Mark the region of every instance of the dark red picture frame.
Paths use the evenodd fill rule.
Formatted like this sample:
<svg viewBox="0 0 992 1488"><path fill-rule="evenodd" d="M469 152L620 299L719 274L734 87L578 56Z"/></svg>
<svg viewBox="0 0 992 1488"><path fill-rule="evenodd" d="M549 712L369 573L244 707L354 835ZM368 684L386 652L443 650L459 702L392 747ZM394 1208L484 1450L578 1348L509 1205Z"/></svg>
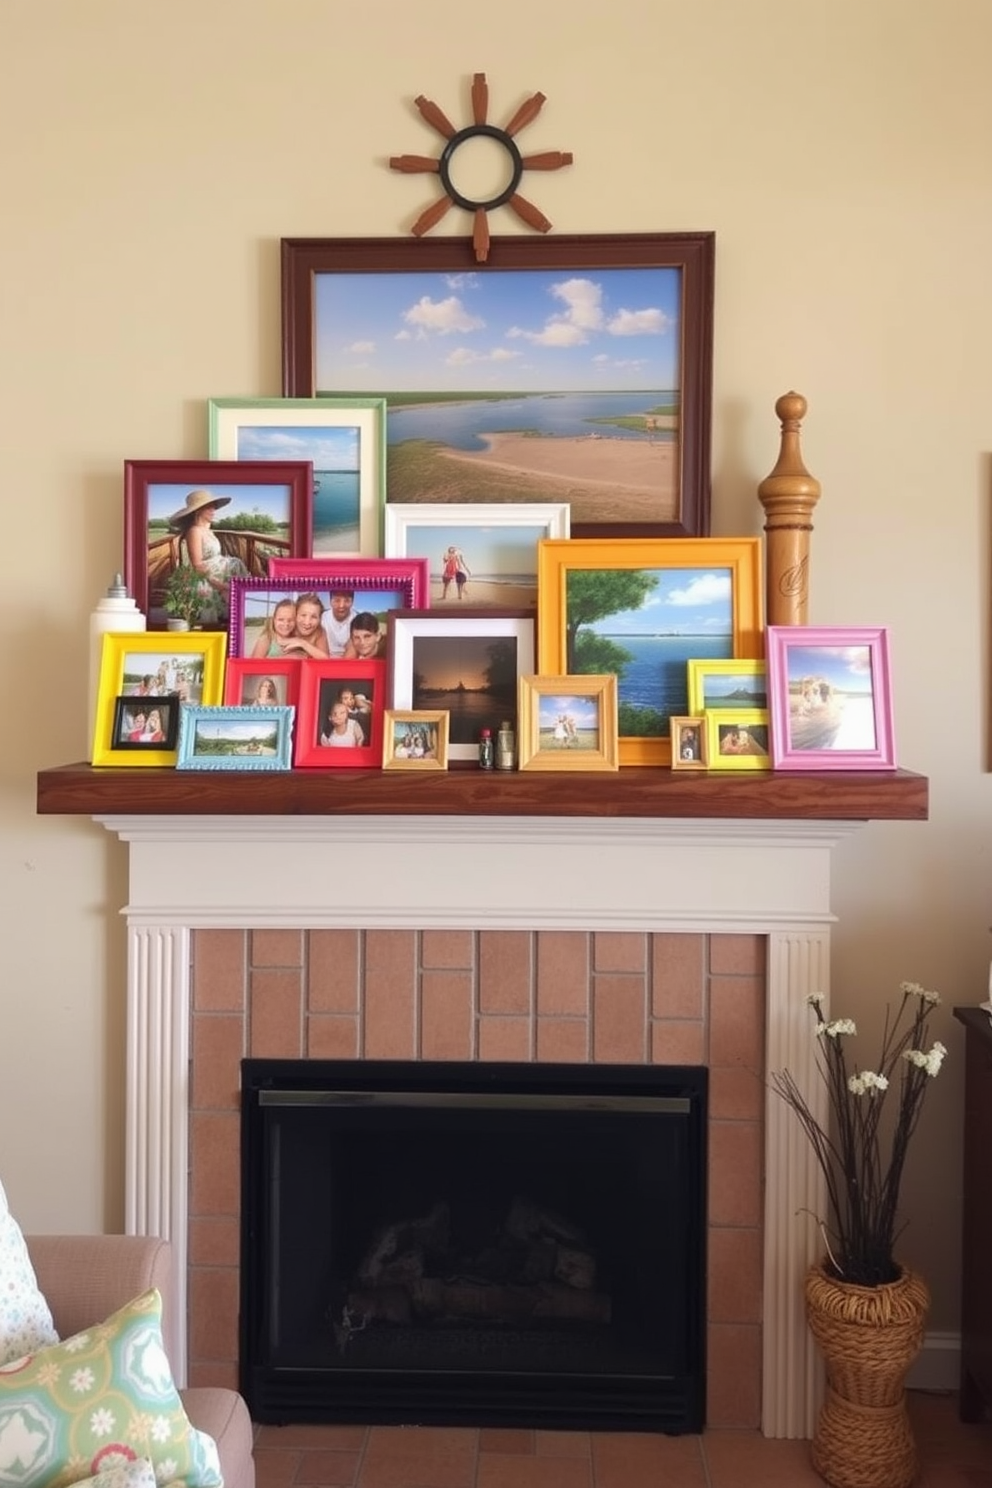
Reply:
<svg viewBox="0 0 992 1488"><path fill-rule="evenodd" d="M149 541L150 493L156 486L174 486L191 492L200 489L271 486L287 489L289 539L272 538L246 530L233 535L232 543L248 570L265 576L270 550L277 546L285 557L309 556L312 530L312 465L308 462L259 461L149 460L137 459L124 461L124 579L139 608L146 614L149 630L166 629L162 602L164 587L170 573L181 565L178 536L166 529L162 537ZM227 630L227 619L220 623L203 625L209 629Z"/></svg>

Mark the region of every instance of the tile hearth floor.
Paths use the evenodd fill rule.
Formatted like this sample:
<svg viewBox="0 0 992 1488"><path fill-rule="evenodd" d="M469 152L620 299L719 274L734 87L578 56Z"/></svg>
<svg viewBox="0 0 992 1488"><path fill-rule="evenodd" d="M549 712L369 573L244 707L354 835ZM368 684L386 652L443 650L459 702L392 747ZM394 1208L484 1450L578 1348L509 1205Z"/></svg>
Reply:
<svg viewBox="0 0 992 1488"><path fill-rule="evenodd" d="M713 1429L700 1436L671 1437L635 1434L426 1427L267 1426L256 1427L257 1488L823 1488L823 1481L809 1465L809 1446L805 1441L769 1441L754 1432ZM956 1395L910 1392L909 1408L921 1460L916 1488L992 1488L992 1424L966 1425L959 1421Z"/></svg>

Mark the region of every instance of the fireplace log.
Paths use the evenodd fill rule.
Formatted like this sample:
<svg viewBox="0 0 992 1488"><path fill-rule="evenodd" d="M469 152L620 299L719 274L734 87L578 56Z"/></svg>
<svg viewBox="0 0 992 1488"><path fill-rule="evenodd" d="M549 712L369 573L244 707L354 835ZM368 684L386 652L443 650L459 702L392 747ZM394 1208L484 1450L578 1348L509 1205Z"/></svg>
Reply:
<svg viewBox="0 0 992 1488"><path fill-rule="evenodd" d="M519 1321L534 1318L558 1318L607 1324L611 1317L611 1303L608 1295L589 1291L577 1291L570 1287L552 1282L532 1286L490 1285L465 1280L445 1281L435 1278L423 1278L411 1286L410 1297L414 1313L419 1317L464 1319L483 1318L495 1321Z"/></svg>
<svg viewBox="0 0 992 1488"><path fill-rule="evenodd" d="M586 1251L559 1245L555 1259L554 1274L559 1281L576 1290L591 1290L595 1284L596 1272L595 1256Z"/></svg>
<svg viewBox="0 0 992 1488"><path fill-rule="evenodd" d="M371 1287L349 1291L346 1306L352 1316L362 1319L382 1321L402 1325L409 1325L412 1320L411 1295L407 1288L399 1286Z"/></svg>
<svg viewBox="0 0 992 1488"><path fill-rule="evenodd" d="M376 1283L382 1279L384 1268L396 1257L408 1251L429 1253L442 1253L448 1248L450 1227L450 1208L444 1201L436 1203L425 1217L400 1219L377 1230L358 1270L358 1281Z"/></svg>
<svg viewBox="0 0 992 1488"><path fill-rule="evenodd" d="M584 1238L580 1230L568 1220L519 1194L512 1200L504 1227L506 1234L517 1239L528 1240L541 1236L547 1236L557 1241L572 1244L581 1244Z"/></svg>

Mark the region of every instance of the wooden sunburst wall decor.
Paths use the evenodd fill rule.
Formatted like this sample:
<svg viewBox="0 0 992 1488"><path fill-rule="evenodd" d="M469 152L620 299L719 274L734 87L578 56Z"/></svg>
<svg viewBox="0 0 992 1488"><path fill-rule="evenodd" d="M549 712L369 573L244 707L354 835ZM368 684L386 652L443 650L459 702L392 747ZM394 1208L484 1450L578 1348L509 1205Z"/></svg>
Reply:
<svg viewBox="0 0 992 1488"><path fill-rule="evenodd" d="M546 151L526 156L522 155L515 142L515 135L536 118L546 100L542 92L535 93L519 107L503 128L488 123L488 86L485 73L475 73L471 90L473 123L458 130L435 103L421 95L414 100L422 116L446 141L439 158L417 155L402 155L389 158L389 168L405 173L430 173L439 175L444 194L421 213L410 231L418 237L430 231L455 204L474 216L472 239L476 261L486 262L489 249L488 212L508 205L526 225L542 233L550 230L552 224L537 207L520 195L517 189L525 170L557 170L574 162L572 152ZM491 139L501 146L509 158L509 181L503 189L489 199L470 198L455 188L451 175L452 158L460 146L479 138Z"/></svg>

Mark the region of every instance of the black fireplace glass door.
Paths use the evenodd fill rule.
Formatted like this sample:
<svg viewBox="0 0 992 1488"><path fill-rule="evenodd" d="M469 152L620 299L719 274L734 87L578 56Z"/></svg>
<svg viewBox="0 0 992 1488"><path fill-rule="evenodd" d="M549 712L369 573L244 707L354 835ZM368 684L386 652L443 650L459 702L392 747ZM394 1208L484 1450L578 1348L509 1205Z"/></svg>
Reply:
<svg viewBox="0 0 992 1488"><path fill-rule="evenodd" d="M581 1066L578 1089L543 1066L346 1066L335 1066L318 1082L316 1061L304 1061L289 1079L283 1066L246 1082L247 1219L243 1256L243 1387L247 1395L282 1397L294 1383L313 1411L321 1392L395 1417L403 1388L416 1401L419 1420L433 1380L441 1399L565 1398L570 1384L584 1398L595 1385L614 1412L627 1390L638 1400L666 1389L680 1400L701 1397L702 1324L703 1156L700 1089L688 1090L680 1072L627 1071L611 1082Z"/></svg>

